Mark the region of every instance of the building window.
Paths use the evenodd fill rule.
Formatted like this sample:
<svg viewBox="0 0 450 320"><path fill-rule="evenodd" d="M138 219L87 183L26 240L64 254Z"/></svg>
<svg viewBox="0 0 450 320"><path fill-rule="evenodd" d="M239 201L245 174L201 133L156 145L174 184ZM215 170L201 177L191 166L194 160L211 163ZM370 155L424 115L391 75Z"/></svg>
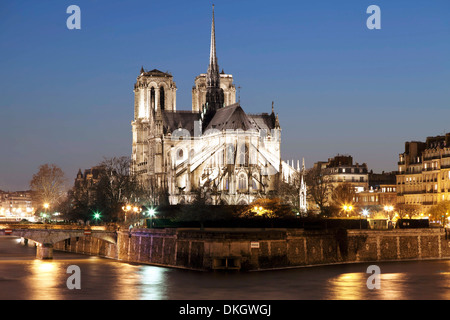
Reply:
<svg viewBox="0 0 450 320"><path fill-rule="evenodd" d="M182 160L183 158L183 149L180 148L177 153L178 160Z"/></svg>
<svg viewBox="0 0 450 320"><path fill-rule="evenodd" d="M247 180L245 175L243 174L239 175L238 189L241 191L245 190L246 188L247 190Z"/></svg>
<svg viewBox="0 0 450 320"><path fill-rule="evenodd" d="M154 110L155 110L155 90L153 86L150 91L150 101L151 109Z"/></svg>
<svg viewBox="0 0 450 320"><path fill-rule="evenodd" d="M241 166L248 166L248 148L246 144L244 143L240 145L239 150L239 163L237 163Z"/></svg>
<svg viewBox="0 0 450 320"><path fill-rule="evenodd" d="M232 144L228 144L227 149L227 164L233 164L235 163L234 158L234 145Z"/></svg>
<svg viewBox="0 0 450 320"><path fill-rule="evenodd" d="M258 185L257 181L255 177L253 177L252 180L252 189L254 190L258 190Z"/></svg>
<svg viewBox="0 0 450 320"><path fill-rule="evenodd" d="M160 106L161 110L165 110L165 96L164 87L161 87L160 90Z"/></svg>

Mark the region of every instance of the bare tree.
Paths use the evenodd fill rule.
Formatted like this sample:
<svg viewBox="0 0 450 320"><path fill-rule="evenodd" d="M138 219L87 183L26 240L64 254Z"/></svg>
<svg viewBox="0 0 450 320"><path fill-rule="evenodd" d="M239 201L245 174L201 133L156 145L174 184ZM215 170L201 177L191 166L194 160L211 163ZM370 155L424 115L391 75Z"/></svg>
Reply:
<svg viewBox="0 0 450 320"><path fill-rule="evenodd" d="M325 170L318 166L312 168L307 171L306 176L306 183L308 190L307 195L310 201L314 202L319 208L322 213L326 211L328 206L328 200L329 196L333 189L333 187L328 178Z"/></svg>
<svg viewBox="0 0 450 320"><path fill-rule="evenodd" d="M54 164L45 164L40 166L38 172L34 174L30 182L30 187L34 194L35 199L39 204L40 207L47 203L51 206L55 206L59 204L64 195L65 185L64 187L65 179L64 172L59 167Z"/></svg>
<svg viewBox="0 0 450 320"><path fill-rule="evenodd" d="M442 201L429 208L427 212L429 215L430 220L435 221L440 221L444 223L446 219L450 218L449 213L450 215L450 201Z"/></svg>
<svg viewBox="0 0 450 320"><path fill-rule="evenodd" d="M301 211L300 210L300 191L301 177L299 172L295 172L291 178L292 178L289 183L281 180L281 179L277 182L276 197L280 199L282 203L288 205L297 212Z"/></svg>
<svg viewBox="0 0 450 320"><path fill-rule="evenodd" d="M407 216L411 218L411 217L419 212L419 207L415 205L400 203L396 205L396 210L399 217L401 219L405 218Z"/></svg>
<svg viewBox="0 0 450 320"><path fill-rule="evenodd" d="M124 203L139 203L139 197L141 189L135 176L130 174L130 168L131 160L127 157L121 157L105 158L99 165L102 169L100 172L100 179L96 186L97 193L96 200L97 204L110 219L117 219Z"/></svg>
<svg viewBox="0 0 450 320"><path fill-rule="evenodd" d="M352 208L348 210L350 211L345 212L345 208L343 211L343 207L350 207L354 207L354 202L356 194L355 188L349 183L344 183L337 185L333 190L331 194L331 198L333 210L332 210L336 215L340 215L343 213L352 215L356 213Z"/></svg>

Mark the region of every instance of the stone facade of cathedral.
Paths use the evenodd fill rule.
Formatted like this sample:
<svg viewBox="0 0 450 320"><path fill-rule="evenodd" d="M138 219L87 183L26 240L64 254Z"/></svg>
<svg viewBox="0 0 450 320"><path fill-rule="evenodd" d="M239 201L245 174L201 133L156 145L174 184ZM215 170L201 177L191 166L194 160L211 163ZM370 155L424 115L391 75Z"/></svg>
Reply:
<svg viewBox="0 0 450 320"><path fill-rule="evenodd" d="M168 197L170 204L191 203L201 192L210 204L248 204L260 197L264 197L275 191L280 179L287 181L293 174L299 170L281 160L281 129L278 118L274 112L273 103L271 113L247 114L236 100L236 91L232 75L220 72L216 53L214 10L213 8L210 59L207 72L196 77L192 92L192 111L176 111L176 92L177 88L172 75L155 69L147 71L142 68L135 85L134 121L132 121L133 144L132 149L132 172L138 175L142 183L155 195L164 192Z"/></svg>

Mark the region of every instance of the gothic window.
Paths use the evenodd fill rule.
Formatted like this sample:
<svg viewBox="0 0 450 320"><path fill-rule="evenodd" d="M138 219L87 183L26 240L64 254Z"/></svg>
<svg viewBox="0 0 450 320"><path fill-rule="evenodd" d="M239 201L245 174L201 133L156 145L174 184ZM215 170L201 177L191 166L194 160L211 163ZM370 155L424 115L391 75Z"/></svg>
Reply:
<svg viewBox="0 0 450 320"><path fill-rule="evenodd" d="M235 154L234 145L232 144L228 144L227 149L227 163L225 164L234 164L234 152Z"/></svg>
<svg viewBox="0 0 450 320"><path fill-rule="evenodd" d="M238 185L238 189L241 191L243 191L247 189L247 180L245 174L240 174L242 175L239 175Z"/></svg>
<svg viewBox="0 0 450 320"><path fill-rule="evenodd" d="M249 156L248 152L248 148L246 144L244 143L240 145L239 150L239 163L237 163L241 166L248 166L248 156Z"/></svg>
<svg viewBox="0 0 450 320"><path fill-rule="evenodd" d="M258 190L258 183L256 178L255 175L252 179L252 186L253 190Z"/></svg>
<svg viewBox="0 0 450 320"><path fill-rule="evenodd" d="M161 87L160 90L160 106L161 110L164 110L165 108L165 96L164 87Z"/></svg>
<svg viewBox="0 0 450 320"><path fill-rule="evenodd" d="M150 91L150 102L151 110L155 110L155 90L153 86Z"/></svg>
<svg viewBox="0 0 450 320"><path fill-rule="evenodd" d="M250 165L255 165L257 164L256 149L252 144L250 147Z"/></svg>

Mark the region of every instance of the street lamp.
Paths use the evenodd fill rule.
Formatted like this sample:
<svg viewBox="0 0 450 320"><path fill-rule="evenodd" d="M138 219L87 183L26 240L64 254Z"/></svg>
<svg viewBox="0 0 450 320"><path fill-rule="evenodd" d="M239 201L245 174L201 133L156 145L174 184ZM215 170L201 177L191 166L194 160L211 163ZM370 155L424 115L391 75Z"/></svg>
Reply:
<svg viewBox="0 0 450 320"><path fill-rule="evenodd" d="M49 207L49 203L44 203L44 205L43 205L45 209L45 213L43 214L44 220L44 224L45 222L45 220L47 216L47 211Z"/></svg>
<svg viewBox="0 0 450 320"><path fill-rule="evenodd" d="M387 213L389 221L390 219L390 212L392 212L394 208L393 207L392 205L386 205L384 208L384 209Z"/></svg>
<svg viewBox="0 0 450 320"><path fill-rule="evenodd" d="M94 218L96 221L97 223L99 219L100 221L101 216L101 213L97 211L95 212L94 213Z"/></svg>
<svg viewBox="0 0 450 320"><path fill-rule="evenodd" d="M349 211L350 213L353 209L353 206L351 205L345 205L344 204L343 209L347 214L348 217Z"/></svg>
<svg viewBox="0 0 450 320"><path fill-rule="evenodd" d="M364 215L366 218L369 214L369 211L367 209L363 209L360 215L360 229L362 229L362 216Z"/></svg>
<svg viewBox="0 0 450 320"><path fill-rule="evenodd" d="M155 216L156 210L154 208L150 208L147 212L148 216L150 216L150 228L154 227L153 226L152 221L154 214Z"/></svg>
<svg viewBox="0 0 450 320"><path fill-rule="evenodd" d="M125 223L127 219L127 212L131 210L132 206L131 208L131 205L125 205L127 206L123 206L122 209L125 213L124 219Z"/></svg>

